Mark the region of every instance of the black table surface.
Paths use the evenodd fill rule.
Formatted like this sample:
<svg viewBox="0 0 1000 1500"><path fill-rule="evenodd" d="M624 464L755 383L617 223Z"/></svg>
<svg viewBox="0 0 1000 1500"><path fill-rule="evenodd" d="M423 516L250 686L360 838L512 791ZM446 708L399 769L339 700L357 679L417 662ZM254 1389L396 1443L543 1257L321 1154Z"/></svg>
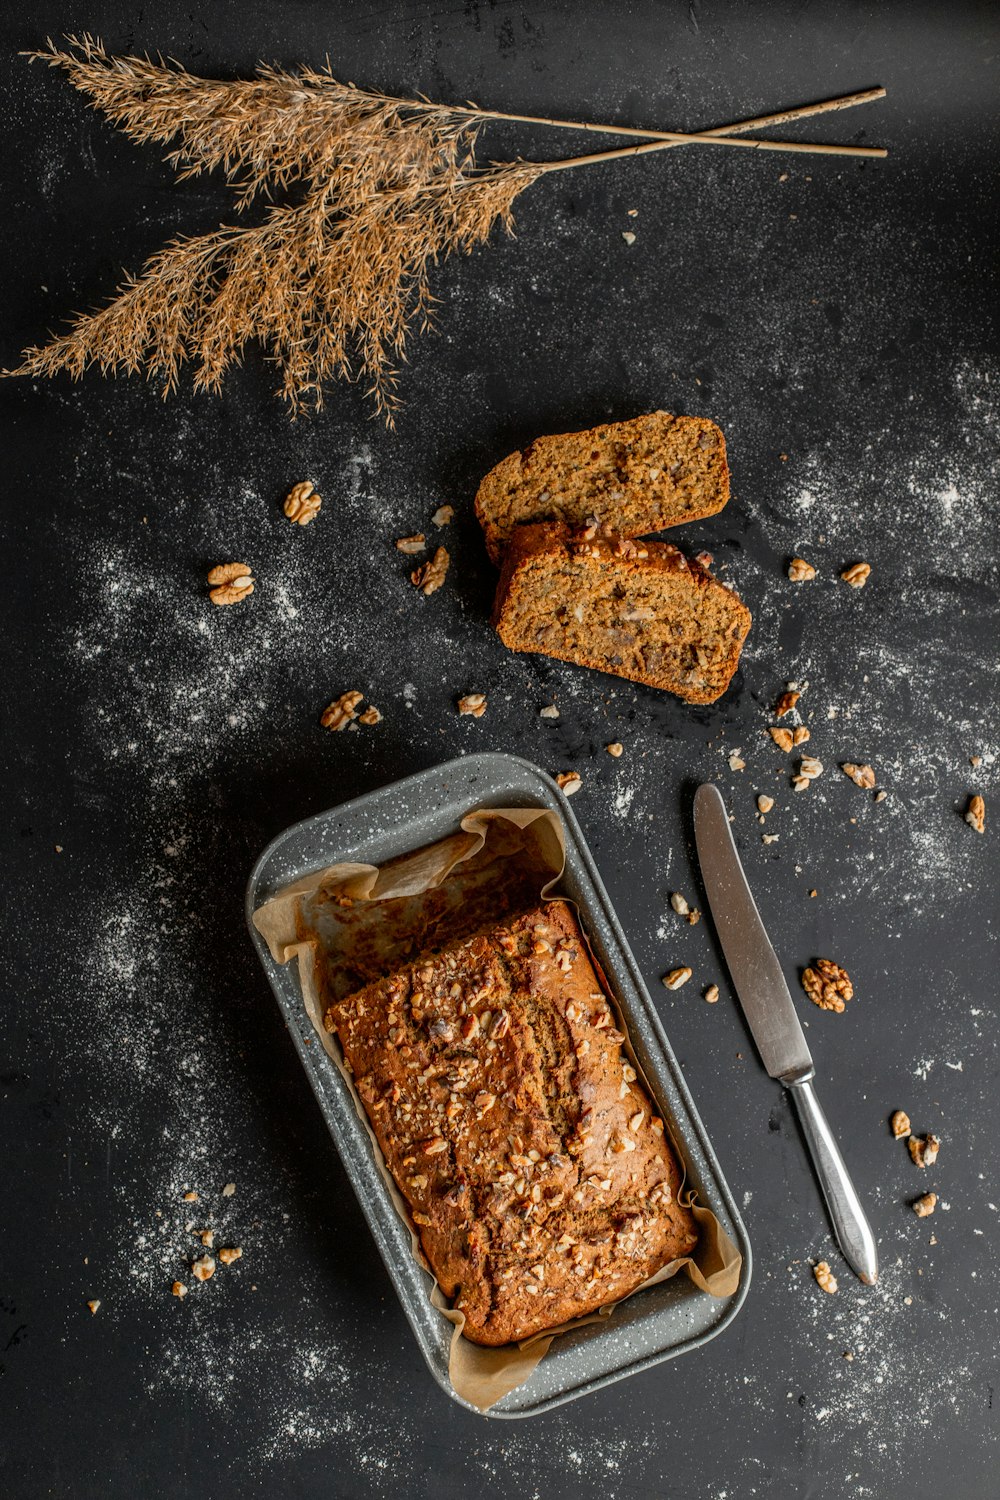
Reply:
<svg viewBox="0 0 1000 1500"><path fill-rule="evenodd" d="M140 379L3 383L7 463L4 548L5 885L0 1490L12 1496L408 1496L985 1497L998 1495L997 1402L997 653L997 11L990 4L454 3L69 5L47 1L4 9L5 363L75 308L95 305L167 239L229 218L231 192L215 177L178 184L156 148L133 147L57 75L15 54L85 24L117 52L157 50L210 77L246 74L257 61L332 63L337 76L389 91L578 119L693 129L883 83L886 101L773 134L889 147L885 162L687 148L546 179L516 204L517 234L437 269L438 332L413 341L396 432L373 420L360 387L335 386L320 417L290 423L256 355L214 397L160 394ZM730 1330L703 1349L534 1420L491 1423L452 1404L428 1376L246 937L241 902L250 864L287 824L414 771L486 747L583 775L574 804L749 1230L756 1264L747 1305ZM728 438L734 495L725 512L683 534L747 600L755 622L734 687L711 709L501 646L487 624L494 579L471 508L478 477L528 439L659 408L712 416ZM703 904L691 843L690 790L704 778L723 788L758 902L797 995L827 1108L878 1234L883 1273L876 1288L861 1287L839 1257L785 1097L760 1067L710 931L669 911L672 890ZM429 599L412 589L394 538L423 530L439 504L454 506L449 582ZM766 732L776 695L792 680L824 775L802 795ZM242 1262L180 1303L169 1292L197 1243L186 1222L243 1247ZM794 975L817 955L846 965L858 996L840 1017L810 1007ZM484 156L581 154L593 138L500 127L483 137ZM217 611L206 602L206 568L237 557L259 580L249 603ZM379 726L333 736L317 725L327 701L354 687L383 711ZM886 1124L897 1107L943 1142L936 1167L920 1173ZM314 479L325 507L307 530L288 526L281 498L302 477ZM840 774L842 760L873 764L883 801ZM826 1257L840 1280L835 1297L817 1289L810 1262ZM794 586L785 571L796 552L816 563L817 580ZM960 816L976 790L988 804L983 838ZM486 692L484 718L459 717L457 695ZM873 568L862 591L838 578L859 559ZM682 963L695 978L674 994L659 979ZM908 1206L927 1188L940 1199L930 1220ZM764 791L777 803L762 829L754 801Z"/></svg>

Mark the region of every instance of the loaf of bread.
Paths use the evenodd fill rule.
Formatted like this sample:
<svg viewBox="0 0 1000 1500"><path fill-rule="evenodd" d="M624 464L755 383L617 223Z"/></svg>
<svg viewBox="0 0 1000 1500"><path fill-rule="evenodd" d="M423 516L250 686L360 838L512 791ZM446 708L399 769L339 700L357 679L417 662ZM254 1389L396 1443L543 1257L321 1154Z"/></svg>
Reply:
<svg viewBox="0 0 1000 1500"><path fill-rule="evenodd" d="M707 569L669 544L608 537L592 525L576 530L550 523L518 526L506 551L492 619L503 642L513 650L540 653L667 690L692 703L710 703L719 698L731 682L751 621L750 612L736 594L717 581Z"/></svg>
<svg viewBox="0 0 1000 1500"><path fill-rule="evenodd" d="M483 479L474 502L491 558L498 564L515 526L538 521L561 521L571 525L583 524L591 517L624 537L642 536L721 511L730 497L725 438L717 425L708 419L657 412L628 421L606 424L582 432L542 437L500 462Z"/></svg>
<svg viewBox="0 0 1000 1500"><path fill-rule="evenodd" d="M698 1237L691 1212L677 1203L680 1174L655 1108L622 1052L623 1040L569 905L560 900L507 919L500 925L431 954L329 1006L324 1024L337 1035L388 1167L408 1204L425 1254L443 1291L465 1315L464 1336L481 1345L505 1345L580 1316L629 1293L669 1261L692 1251Z"/></svg>

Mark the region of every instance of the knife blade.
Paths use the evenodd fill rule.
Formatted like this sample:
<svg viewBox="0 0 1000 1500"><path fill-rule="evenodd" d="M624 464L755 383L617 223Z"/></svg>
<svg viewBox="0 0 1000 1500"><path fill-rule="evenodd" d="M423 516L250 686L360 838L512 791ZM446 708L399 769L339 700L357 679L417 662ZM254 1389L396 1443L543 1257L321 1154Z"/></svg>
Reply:
<svg viewBox="0 0 1000 1500"><path fill-rule="evenodd" d="M722 796L714 785L704 783L696 791L694 802L695 840L708 902L737 996L767 1072L789 1089L840 1248L862 1283L873 1284L879 1275L876 1241L813 1086L814 1065L780 965L765 929L740 861Z"/></svg>

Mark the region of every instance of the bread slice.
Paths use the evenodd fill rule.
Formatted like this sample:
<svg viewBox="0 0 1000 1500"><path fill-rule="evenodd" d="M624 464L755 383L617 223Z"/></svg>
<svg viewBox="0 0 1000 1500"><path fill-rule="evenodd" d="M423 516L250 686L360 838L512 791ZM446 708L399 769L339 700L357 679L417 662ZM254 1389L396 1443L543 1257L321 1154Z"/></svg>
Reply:
<svg viewBox="0 0 1000 1500"><path fill-rule="evenodd" d="M729 475L725 439L719 427L710 420L659 411L627 421L599 426L582 432L542 437L497 464L481 482L474 504L492 560L498 564L514 526L546 520L582 526L591 517L623 537L641 536L720 512L729 499Z"/></svg>
<svg viewBox="0 0 1000 1500"><path fill-rule="evenodd" d="M539 653L607 672L671 692L691 703L710 703L719 698L731 682L751 621L750 612L736 595L717 581L707 569L667 543L633 541L599 534L593 525L577 530L552 524L518 526L510 538L494 606L493 623L504 643L513 650Z"/></svg>

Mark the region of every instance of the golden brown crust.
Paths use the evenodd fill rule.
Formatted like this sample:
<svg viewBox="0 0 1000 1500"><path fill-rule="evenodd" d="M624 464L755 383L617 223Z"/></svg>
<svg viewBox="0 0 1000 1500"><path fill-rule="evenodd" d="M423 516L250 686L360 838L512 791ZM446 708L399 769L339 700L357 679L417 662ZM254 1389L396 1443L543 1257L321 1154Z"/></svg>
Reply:
<svg viewBox="0 0 1000 1500"><path fill-rule="evenodd" d="M622 1040L571 910L565 902L552 902L428 956L328 1007L326 1026L336 1031L390 1171L409 1205L425 1253L445 1294L466 1314L465 1335L477 1344L494 1345L520 1340L621 1298L697 1242L693 1216L675 1201L681 1175L651 1101L622 1053Z"/></svg>
<svg viewBox="0 0 1000 1500"><path fill-rule="evenodd" d="M735 593L718 582L706 568L669 544L616 538L549 524L519 526L510 538L491 619L503 642L514 650L540 653L664 689L692 703L712 703L726 690L738 665L741 649L751 624L750 612Z"/></svg>
<svg viewBox="0 0 1000 1500"><path fill-rule="evenodd" d="M628 421L606 424L583 431L542 437L498 463L482 480L474 503L491 558L498 565L515 526L549 520L577 526L592 517L622 537L642 536L717 513L728 503L730 487L724 434L708 419L655 412Z"/></svg>

